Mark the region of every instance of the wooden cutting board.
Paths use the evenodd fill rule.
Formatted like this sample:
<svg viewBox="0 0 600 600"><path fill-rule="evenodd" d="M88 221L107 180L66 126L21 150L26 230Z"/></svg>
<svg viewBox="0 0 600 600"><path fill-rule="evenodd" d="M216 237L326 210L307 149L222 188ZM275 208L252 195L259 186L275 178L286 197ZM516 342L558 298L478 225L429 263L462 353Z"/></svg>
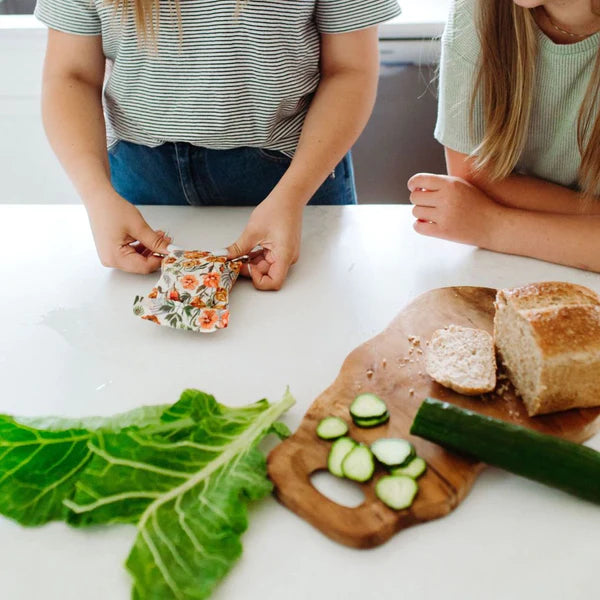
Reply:
<svg viewBox="0 0 600 600"><path fill-rule="evenodd" d="M403 528L448 514L464 499L484 465L445 450L437 445L410 435L409 430L418 408L425 397L434 397L488 415L581 443L600 430L600 408L570 411L530 418L509 383L501 382L509 389L476 397L462 396L437 384L425 373L424 358L425 343L436 329L453 324L484 329L492 333L495 289L473 287L453 287L433 290L420 296L400 313L384 332L356 349L347 357L335 382L314 401L295 434L275 448L268 457L269 473L280 501L331 538L352 547L367 548L381 544ZM369 444L381 437L402 437L410 440L427 463L429 469L419 480L419 493L410 509L398 512L388 508L375 497L374 484L384 471L379 467L370 483L362 484L366 502L355 508L343 507L324 496L311 485L310 477L314 472L326 469L330 443L320 440L314 433L319 420L327 415L336 415L351 423L348 408L353 399L362 392L373 392L386 401L391 417L388 424L372 429L362 429L351 425L350 434L355 440Z"/></svg>

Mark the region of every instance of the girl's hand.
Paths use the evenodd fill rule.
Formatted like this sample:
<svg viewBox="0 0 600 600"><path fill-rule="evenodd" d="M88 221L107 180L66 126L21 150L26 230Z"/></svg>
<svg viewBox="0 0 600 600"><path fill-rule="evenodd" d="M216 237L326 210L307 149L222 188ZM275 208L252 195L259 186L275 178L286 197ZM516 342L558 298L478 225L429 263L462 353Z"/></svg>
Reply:
<svg viewBox="0 0 600 600"><path fill-rule="evenodd" d="M152 230L146 222L137 208L115 193L110 191L109 194L87 205L88 214L98 254L101 262L104 266L117 268L127 272L147 274L156 270L160 267L162 258L156 256L152 253L168 254L167 246L171 240L164 232Z"/></svg>
<svg viewBox="0 0 600 600"><path fill-rule="evenodd" d="M275 190L254 209L244 230L236 242L228 247L228 258L232 259L249 253L258 244L265 249L264 253L252 261L249 267L249 273L255 287L260 290L279 290L283 284L291 265L295 263L299 257L301 239L303 204L296 201L292 201Z"/></svg>
<svg viewBox="0 0 600 600"><path fill-rule="evenodd" d="M417 220L414 224L414 229L421 234L488 248L493 247L493 238L500 214L505 209L476 187L461 178L443 175L417 174L409 180L408 187L411 192L410 199L414 205L413 214Z"/></svg>

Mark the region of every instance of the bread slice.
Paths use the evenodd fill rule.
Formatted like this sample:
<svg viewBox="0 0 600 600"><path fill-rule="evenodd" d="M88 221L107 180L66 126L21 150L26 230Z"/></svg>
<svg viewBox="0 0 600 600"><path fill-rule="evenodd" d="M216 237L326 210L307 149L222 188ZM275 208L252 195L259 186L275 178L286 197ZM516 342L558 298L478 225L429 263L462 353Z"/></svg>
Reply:
<svg viewBox="0 0 600 600"><path fill-rule="evenodd" d="M446 328L435 331L429 343L426 354L426 371L437 382L460 393L468 395L475 395L491 391L496 387L496 364L493 340L490 334L485 331L455 325L451 325Z"/></svg>
<svg viewBox="0 0 600 600"><path fill-rule="evenodd" d="M496 312L494 322L495 338L497 349L513 384L523 400L530 416L581 407L600 406L600 297L590 289L574 284L559 282L544 282L517 288L499 291L496 298Z"/></svg>

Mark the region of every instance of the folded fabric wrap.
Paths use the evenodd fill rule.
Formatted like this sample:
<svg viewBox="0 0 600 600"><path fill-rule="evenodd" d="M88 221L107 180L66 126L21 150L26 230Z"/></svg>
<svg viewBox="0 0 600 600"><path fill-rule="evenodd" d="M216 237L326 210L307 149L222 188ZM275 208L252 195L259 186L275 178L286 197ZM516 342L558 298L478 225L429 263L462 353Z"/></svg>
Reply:
<svg viewBox="0 0 600 600"><path fill-rule="evenodd" d="M228 261L225 256L217 256L205 251L195 251L173 250L162 262L161 275L155 287L145 296L136 296L133 308L134 315L157 324L185 330L208 333L227 327L229 318L229 294L239 274L241 267L241 263Z"/></svg>

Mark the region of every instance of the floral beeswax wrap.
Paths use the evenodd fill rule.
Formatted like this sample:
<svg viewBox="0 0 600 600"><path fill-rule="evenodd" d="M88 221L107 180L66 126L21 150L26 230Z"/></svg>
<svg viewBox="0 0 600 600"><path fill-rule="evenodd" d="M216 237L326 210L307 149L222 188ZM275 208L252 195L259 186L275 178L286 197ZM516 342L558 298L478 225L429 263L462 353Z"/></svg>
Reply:
<svg viewBox="0 0 600 600"><path fill-rule="evenodd" d="M229 293L239 274L241 263L228 261L225 256L215 256L209 252L174 250L163 260L161 276L157 284L147 296L136 296L133 309L135 315L158 324L180 329L210 333L218 329L227 327L229 315L228 305Z"/></svg>

